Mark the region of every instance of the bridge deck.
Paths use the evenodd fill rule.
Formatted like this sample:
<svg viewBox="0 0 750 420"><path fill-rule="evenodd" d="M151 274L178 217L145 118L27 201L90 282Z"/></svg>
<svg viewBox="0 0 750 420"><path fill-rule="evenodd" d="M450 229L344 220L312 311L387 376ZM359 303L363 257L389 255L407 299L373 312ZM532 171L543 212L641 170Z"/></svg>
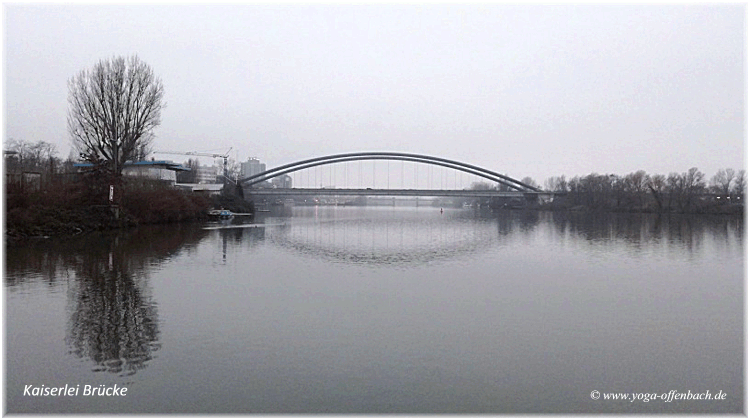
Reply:
<svg viewBox="0 0 750 420"><path fill-rule="evenodd" d="M289 189L281 188L255 189L249 188L245 188L244 193L256 196L271 195L303 195L326 196L425 196L434 197L441 196L464 197L517 197L546 195L550 195L553 193L545 192L529 192L511 191L507 192L492 190L435 190L413 189L355 189L343 188L339 189L333 188L293 188Z"/></svg>

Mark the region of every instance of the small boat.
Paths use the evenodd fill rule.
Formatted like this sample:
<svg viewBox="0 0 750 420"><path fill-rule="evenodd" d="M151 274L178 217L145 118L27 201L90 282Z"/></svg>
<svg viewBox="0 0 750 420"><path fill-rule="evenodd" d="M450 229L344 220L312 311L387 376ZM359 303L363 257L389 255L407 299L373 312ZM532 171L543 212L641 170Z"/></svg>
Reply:
<svg viewBox="0 0 750 420"><path fill-rule="evenodd" d="M230 219L234 217L234 215L231 211L224 209L216 210L215 208L214 210L210 210L209 213L208 213L210 217L217 218L221 220L226 220Z"/></svg>

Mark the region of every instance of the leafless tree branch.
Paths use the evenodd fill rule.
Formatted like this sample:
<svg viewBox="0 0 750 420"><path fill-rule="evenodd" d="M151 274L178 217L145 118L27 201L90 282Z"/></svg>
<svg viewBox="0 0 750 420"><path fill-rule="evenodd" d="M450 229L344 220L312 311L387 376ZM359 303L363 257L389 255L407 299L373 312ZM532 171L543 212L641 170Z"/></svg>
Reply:
<svg viewBox="0 0 750 420"><path fill-rule="evenodd" d="M161 80L155 76L151 68L136 56L127 58L119 57L100 61L90 70L83 70L68 82L69 92L68 129L74 145L83 158L91 162L103 162L114 176L119 176L126 161L143 157L154 137L153 131L160 123L161 111L164 107L164 89Z"/></svg>

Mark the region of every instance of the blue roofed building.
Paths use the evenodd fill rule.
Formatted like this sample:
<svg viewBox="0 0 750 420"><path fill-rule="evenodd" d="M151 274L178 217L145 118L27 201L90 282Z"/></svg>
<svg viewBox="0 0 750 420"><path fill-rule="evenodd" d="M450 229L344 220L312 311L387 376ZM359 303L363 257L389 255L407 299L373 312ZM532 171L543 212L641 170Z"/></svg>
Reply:
<svg viewBox="0 0 750 420"><path fill-rule="evenodd" d="M170 161L158 161L152 160L150 161L126 162L123 171L123 176L157 180L165 181L173 185L176 184L176 172L187 171L191 169ZM73 165L80 170L93 167L92 163L78 163Z"/></svg>

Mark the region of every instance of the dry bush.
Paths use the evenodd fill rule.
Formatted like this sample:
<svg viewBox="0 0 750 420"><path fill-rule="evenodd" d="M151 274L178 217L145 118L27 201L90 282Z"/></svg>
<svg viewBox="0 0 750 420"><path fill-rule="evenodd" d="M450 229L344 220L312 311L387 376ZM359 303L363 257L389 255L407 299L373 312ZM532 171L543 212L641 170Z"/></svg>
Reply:
<svg viewBox="0 0 750 420"><path fill-rule="evenodd" d="M207 198L190 194L156 183L139 183L139 185L128 185L124 188L121 202L123 210L133 217L138 223L164 223L179 222L204 219L210 204Z"/></svg>

